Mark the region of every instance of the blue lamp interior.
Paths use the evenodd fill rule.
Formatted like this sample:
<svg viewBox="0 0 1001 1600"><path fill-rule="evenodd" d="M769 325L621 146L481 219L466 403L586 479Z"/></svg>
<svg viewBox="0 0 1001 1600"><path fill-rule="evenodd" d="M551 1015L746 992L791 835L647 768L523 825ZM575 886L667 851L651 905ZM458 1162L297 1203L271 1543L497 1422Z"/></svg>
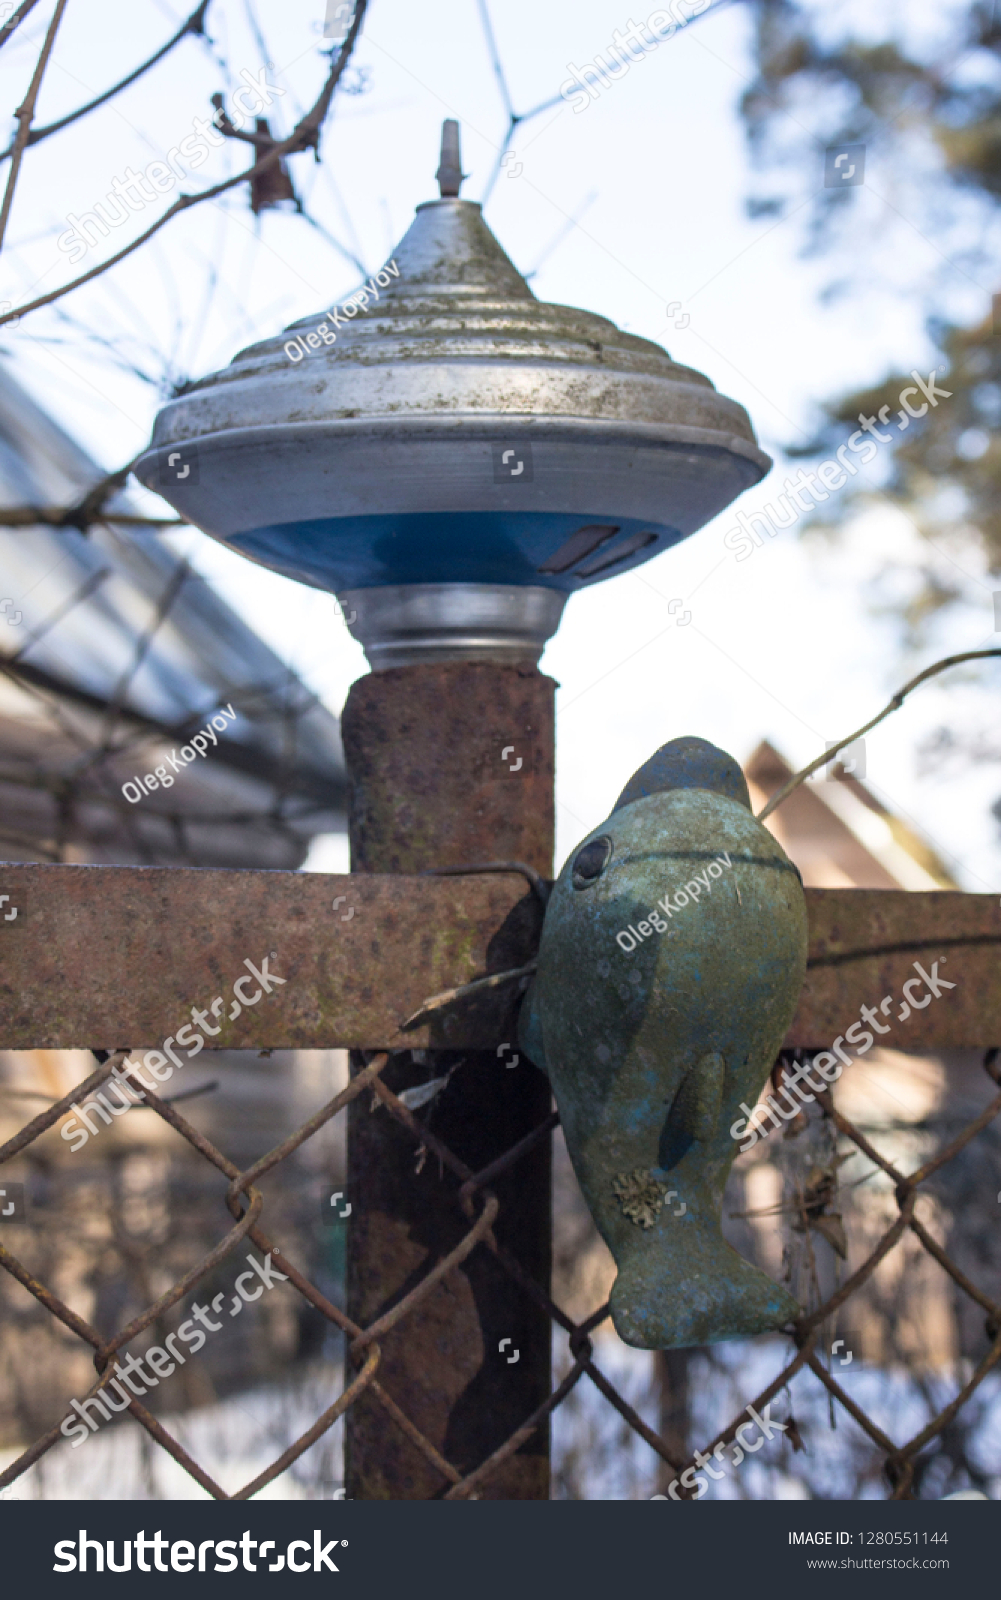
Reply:
<svg viewBox="0 0 1001 1600"><path fill-rule="evenodd" d="M238 552L293 579L333 592L382 586L439 583L469 583L541 586L568 593L639 565L685 537L678 529L635 519L610 520L605 514L589 518L579 513L480 511L390 514L305 520L265 526L230 535L223 540Z"/></svg>

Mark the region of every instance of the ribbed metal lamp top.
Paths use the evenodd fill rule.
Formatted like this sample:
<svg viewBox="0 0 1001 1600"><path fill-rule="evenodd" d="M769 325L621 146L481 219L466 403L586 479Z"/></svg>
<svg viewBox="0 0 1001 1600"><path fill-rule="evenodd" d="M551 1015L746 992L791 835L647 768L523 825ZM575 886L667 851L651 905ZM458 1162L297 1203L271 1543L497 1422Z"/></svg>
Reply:
<svg viewBox="0 0 1001 1600"><path fill-rule="evenodd" d="M153 442L161 446L207 433L279 422L343 422L502 417L504 429L519 420L580 419L731 448L752 464L752 482L771 464L759 449L744 407L718 394L706 376L673 360L657 343L622 331L609 319L580 309L538 300L483 219L479 203L451 197L424 202L390 260L400 270L358 314L330 325L337 341L299 360L285 351L292 335L314 331L324 320L323 309L295 321L284 332L241 349L227 368L196 383L159 414Z"/></svg>
<svg viewBox="0 0 1001 1600"><path fill-rule="evenodd" d="M538 300L483 220L480 204L457 197L463 179L457 123L445 124L438 175L441 197L418 206L413 223L387 263L357 290L240 351L225 369L200 380L163 408L137 474L199 527L266 567L351 598L379 627L428 628L428 605L465 639L483 628L509 630L508 614L522 602L546 618L561 596L635 567L698 530L769 469L744 409L652 341L624 332L602 315Z"/></svg>

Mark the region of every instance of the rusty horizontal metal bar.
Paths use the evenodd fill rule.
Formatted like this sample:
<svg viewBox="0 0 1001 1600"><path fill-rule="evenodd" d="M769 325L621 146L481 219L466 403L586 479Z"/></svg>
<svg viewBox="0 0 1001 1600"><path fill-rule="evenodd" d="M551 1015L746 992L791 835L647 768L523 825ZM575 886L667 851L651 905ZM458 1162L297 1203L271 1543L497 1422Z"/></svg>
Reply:
<svg viewBox="0 0 1001 1600"><path fill-rule="evenodd" d="M201 1010L209 1027L195 1023L215 1048L432 1047L484 1048L512 1038L518 984L482 993L403 1036L398 1028L428 996L483 975L524 965L534 954L542 915L539 903L516 874L449 878L63 865L0 865L0 973L0 1049L157 1047ZM1001 1044L1001 898L948 891L807 890L811 932L808 977L786 1044L825 1048L857 1019L862 1004L877 1008L888 995L894 1004L878 1016L893 1049ZM286 981L234 1016L233 984L244 975L243 996L248 1000L261 988L244 963L261 969L263 958ZM956 985L933 1000L921 980L909 991L914 1002L905 1018L904 983L916 978L915 961L930 974L937 960L939 977Z"/></svg>
<svg viewBox="0 0 1001 1600"><path fill-rule="evenodd" d="M860 1018L860 1006L875 1008L878 1027L862 1021L877 1043L902 1051L951 1047L988 1047L1001 1043L1001 896L950 891L807 889L810 937L808 972L800 1001L786 1044L825 1049ZM916 963L931 980L937 978L938 998L918 974Z"/></svg>
<svg viewBox="0 0 1001 1600"><path fill-rule="evenodd" d="M431 994L484 974L522 965L535 953L542 908L519 874L450 878L31 864L0 866L0 970L0 1048L156 1048L201 1012L192 1024L213 1048L468 1047L512 1038L515 992L490 991L476 1004L400 1036L399 1024ZM244 963L263 971L285 980L265 994Z"/></svg>

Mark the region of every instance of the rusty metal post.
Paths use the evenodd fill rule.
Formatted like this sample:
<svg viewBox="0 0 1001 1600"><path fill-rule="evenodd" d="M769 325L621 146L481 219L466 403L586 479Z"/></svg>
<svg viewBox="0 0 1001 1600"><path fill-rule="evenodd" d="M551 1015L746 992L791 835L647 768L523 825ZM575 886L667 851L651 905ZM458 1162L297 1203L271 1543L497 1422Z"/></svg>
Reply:
<svg viewBox="0 0 1001 1600"><path fill-rule="evenodd" d="M553 843L554 681L533 669L480 661L407 666L370 674L353 685L341 723L352 789L350 829L353 871L403 873L493 859L517 859L551 876ZM480 1247L383 1341L380 1380L409 1417L458 1469L468 1472L507 1439L550 1392L550 1328L548 1316L526 1297L487 1249ZM456 1201L457 1183L432 1156L421 1162L412 1137L383 1111L371 1112L367 1095L352 1105L349 1117L348 1191L353 1209L348 1242L348 1310L364 1326L400 1299L468 1230ZM474 1170L481 1170L542 1122L552 1105L546 1078L524 1059L511 1069L514 1041L509 1051L431 1052L423 1063L403 1054L391 1062L384 1079L397 1092L464 1062L426 1114L433 1131ZM364 1396L347 1415L346 1495L353 1499L424 1499L438 1496L448 1485L375 1403ZM546 1140L492 1185L501 1205L495 1235L548 1290L550 1269L550 1146ZM498 1499L548 1499L548 1429L543 1428L488 1481L483 1495Z"/></svg>

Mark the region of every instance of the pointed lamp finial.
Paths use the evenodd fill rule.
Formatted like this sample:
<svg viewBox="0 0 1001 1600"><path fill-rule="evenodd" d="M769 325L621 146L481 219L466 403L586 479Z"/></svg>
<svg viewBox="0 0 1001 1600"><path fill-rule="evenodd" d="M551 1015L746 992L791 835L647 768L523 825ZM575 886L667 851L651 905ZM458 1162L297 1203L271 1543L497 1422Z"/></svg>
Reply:
<svg viewBox="0 0 1001 1600"><path fill-rule="evenodd" d="M442 126L440 162L436 175L441 198L458 197L464 177L461 167L459 132L459 122L454 119L445 119Z"/></svg>

